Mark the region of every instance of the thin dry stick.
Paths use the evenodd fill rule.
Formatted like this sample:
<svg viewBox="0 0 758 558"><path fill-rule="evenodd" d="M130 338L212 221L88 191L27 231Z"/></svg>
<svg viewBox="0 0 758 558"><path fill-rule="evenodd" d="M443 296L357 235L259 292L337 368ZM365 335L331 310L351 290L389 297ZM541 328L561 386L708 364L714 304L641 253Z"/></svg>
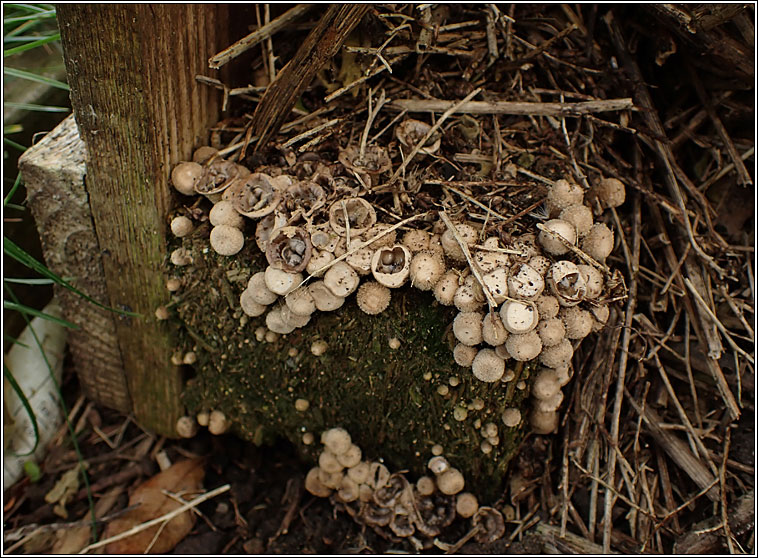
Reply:
<svg viewBox="0 0 758 558"><path fill-rule="evenodd" d="M269 34L265 41L266 49L268 56L269 78L269 82L273 82L276 76L275 59L271 34ZM265 25L270 25L270 6L267 2L264 6L264 21Z"/></svg>
<svg viewBox="0 0 758 558"><path fill-rule="evenodd" d="M460 107L481 92L482 88L480 87L469 93L465 98L458 102L453 104L450 108L442 114L438 120L427 132L422 139L418 141L407 157L389 180L388 184L394 183L419 151L432 136L440 127L442 123Z"/></svg>
<svg viewBox="0 0 758 558"><path fill-rule="evenodd" d="M572 103L496 101L470 101L463 104L442 100L408 99L400 99L393 102L392 106L398 109L404 109L410 112L457 112L467 114L488 114L550 116L578 116L598 112L629 110L635 108L631 98L613 99Z"/></svg>
<svg viewBox="0 0 758 558"><path fill-rule="evenodd" d="M684 281L689 290L709 316L719 330L725 337L730 346L737 352L747 359L751 364L755 363L754 358L740 347L736 343L732 338L726 329L721 323L702 297L697 291L688 277L684 277Z"/></svg>
<svg viewBox="0 0 758 558"><path fill-rule="evenodd" d="M230 61L279 31L295 20L299 18L309 11L313 6L313 4L299 4L271 22L246 36L209 59L209 67L213 69L218 69Z"/></svg>
<svg viewBox="0 0 758 558"><path fill-rule="evenodd" d="M478 266L473 260L467 245L458 232L455 226L445 211L444 210L439 212L440 217L451 232L459 245L475 277L480 284L484 293L486 299L491 310L498 306L487 285L484 281Z"/></svg>
<svg viewBox="0 0 758 558"><path fill-rule="evenodd" d="M368 139L368 133L374 121L384 104L385 104L390 100L385 98L385 91L382 89L375 108L372 111L371 104L372 95L370 90L369 92L368 99L368 116L360 142L360 158L363 159Z"/></svg>
<svg viewBox="0 0 758 558"><path fill-rule="evenodd" d="M292 138L283 144L282 147L287 148L301 140L302 140L317 134L323 130L332 126L339 122L340 122L340 118L335 118L327 122L315 127L308 130Z"/></svg>
<svg viewBox="0 0 758 558"><path fill-rule="evenodd" d="M656 353L654 359L664 384L675 406L680 417L691 437L701 455L705 458L712 472L717 475L718 470L711 460L707 450L694 429L684 409L678 399L665 370Z"/></svg>
<svg viewBox="0 0 758 558"><path fill-rule="evenodd" d="M619 358L618 374L611 426L611 443L614 447L618 446L620 423L620 417L624 390L633 316L636 307L638 282L637 277L639 263L641 239L641 206L640 197L637 193L634 198L633 239L632 258L628 263L630 275L629 295L626 311L621 350ZM612 519L612 513L614 497L610 490L606 489L604 503L603 536L603 547L605 552L610 552ZM611 485L615 485L616 452L610 452L608 467L608 478Z"/></svg>
<svg viewBox="0 0 758 558"><path fill-rule="evenodd" d="M724 438L724 447L722 464L719 473L719 477L721 502L721 512L722 524L727 544L729 551L732 555L736 553L733 543L733 536L728 523L728 512L726 496L727 492L726 481L725 477L728 457L730 446L731 428L727 426Z"/></svg>
<svg viewBox="0 0 758 558"><path fill-rule="evenodd" d="M99 548L131 536L154 526L168 521L190 509L195 507L201 503L227 491L230 489L230 485L226 484L208 492L198 497L176 509L161 516L138 525L128 530L108 538L89 545L82 549L78 554L85 554L94 549Z"/></svg>
<svg viewBox="0 0 758 558"><path fill-rule="evenodd" d="M457 189L450 186L443 186L444 188L453 192L462 198L479 207L486 211L490 214L502 220L507 220L507 218L497 212L486 206L477 200L466 194Z"/></svg>

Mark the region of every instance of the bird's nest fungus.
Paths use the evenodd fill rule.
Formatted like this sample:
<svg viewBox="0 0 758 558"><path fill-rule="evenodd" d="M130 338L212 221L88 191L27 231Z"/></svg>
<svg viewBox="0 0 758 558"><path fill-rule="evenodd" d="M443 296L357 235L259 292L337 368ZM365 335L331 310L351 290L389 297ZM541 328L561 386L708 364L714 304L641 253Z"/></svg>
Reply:
<svg viewBox="0 0 758 558"><path fill-rule="evenodd" d="M698 504L709 498L725 510L743 494L752 464L728 453L753 375L746 313L752 315L751 236L736 230L723 237L714 226L723 218L711 208L729 192L727 158L746 142L723 137L725 156L680 168L676 154L698 152L686 139L663 142L664 126L694 135L684 120L692 99L655 109L641 72L651 71L647 59L634 60L621 36L642 31L623 29L610 10L594 8L512 6L509 14L487 6L388 5L372 8L342 49L340 76L363 76L346 83L332 82L327 68L301 95L302 106L267 144L252 152L256 118L242 102L211 131L211 142L172 169L172 183L182 196L171 221L169 285L180 320L178 362L195 365L184 396L191 416L217 434L229 428L258 443L280 435L288 438L318 465L307 474L306 487L313 495L330 496L351 516L391 537L416 537L422 547L456 516L469 517L480 542L521 534L539 518L576 532L592 550L595 538L606 548L668 551L697 517ZM182 432L193 433L195 419L184 417Z"/></svg>

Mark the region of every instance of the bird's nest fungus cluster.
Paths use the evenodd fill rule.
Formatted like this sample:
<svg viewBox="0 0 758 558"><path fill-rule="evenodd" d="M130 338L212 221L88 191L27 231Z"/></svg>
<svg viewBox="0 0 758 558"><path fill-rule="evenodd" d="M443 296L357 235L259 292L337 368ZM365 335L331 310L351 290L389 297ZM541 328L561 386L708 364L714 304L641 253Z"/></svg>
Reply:
<svg viewBox="0 0 758 558"><path fill-rule="evenodd" d="M183 203L172 218L171 289L183 325L177 363L196 364L197 376L188 381L187 404L194 416L182 418L180 431L191 436L199 423L220 434L230 426L257 443L274 435L286 435L319 464L306 477L306 488L317 496L332 496L352 516L390 536L436 536L455 516L472 517L480 540L500 538L504 508L478 507L477 496L462 489L469 482L495 500L506 468L526 433L533 433L511 474L509 520L523 529L541 515L573 526L591 546L600 528L604 545L638 550L636 539L660 550L681 529L676 510L704 495L727 506L727 476L746 471L747 464L728 465L728 424L738 418L741 383L754 364L739 335L727 333L727 321L750 332L743 272L751 269L746 253L715 231L710 203L677 163L642 79L631 85L618 72L619 60L633 80L642 74L620 38L621 28L608 11L600 40L583 25L583 11L554 7L553 19L520 20L521 5L507 15L494 7L392 6L375 8L358 28L390 37L380 48L352 35L342 54L340 75L362 76L347 83L330 83L328 71L302 95L310 110L285 125L271 143L251 155L253 117L228 118L213 129L211 142L172 169L171 180ZM719 158L700 169L706 189L729 173ZM634 517L632 532L611 529L621 502ZM659 412L681 421L690 448L659 417ZM390 471L379 459L414 472L416 481ZM645 428L659 447L651 452L638 444ZM651 148L663 165L651 170L642 153ZM706 432L726 433L726 449L713 444ZM733 349L734 362L723 363L721 338ZM722 404L717 412L702 406L715 392ZM665 125L685 125L675 106ZM560 477L561 492L537 484ZM343 426L363 443L363 453L344 430ZM556 465L550 446L563 448ZM607 111L614 115L603 121L593 114ZM617 55L604 55L595 39ZM351 397L367 408L349 408ZM562 438L540 438L560 430ZM581 340L595 334L591 348ZM313 101L326 88L326 101ZM453 59L454 73L442 69ZM690 360L702 354L701 368Z"/></svg>

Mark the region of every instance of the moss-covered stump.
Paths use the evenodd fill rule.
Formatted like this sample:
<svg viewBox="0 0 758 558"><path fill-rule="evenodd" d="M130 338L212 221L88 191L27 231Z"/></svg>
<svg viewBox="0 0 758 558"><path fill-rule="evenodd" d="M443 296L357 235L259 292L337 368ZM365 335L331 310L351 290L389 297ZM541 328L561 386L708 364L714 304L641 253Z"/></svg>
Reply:
<svg viewBox="0 0 758 558"><path fill-rule="evenodd" d="M502 486L504 473L523 436L523 427L507 428L499 418L507 407L521 408L527 397L522 380L528 377L529 367L517 366L513 381L485 384L454 362L451 325L457 310L437 304L432 295L407 286L393 291L389 309L374 317L361 312L352 295L337 312L317 312L306 326L270 342L256 340L256 328L265 327L264 317L250 319L241 311L239 297L252 274L265 268L265 260L252 240L234 257L219 256L209 248L207 226L202 226L182 244L193 253L194 264L171 270L171 275L183 274L183 288L176 293L173 307L178 318L179 351L195 351L198 358L184 395L189 414L218 408L233 422L233 432L257 444L268 443L280 435L295 444L307 458L315 460L319 450L318 437L323 430L339 425L347 429L369 459L383 458L393 471L407 469L418 475L423 474L434 445L442 445L446 457L465 474L468 486L484 497L496 495ZM488 455L483 452L481 426L489 422L498 424L499 442ZM318 340L325 341L329 349L318 357L311 352L311 345ZM303 444L303 433L314 433L316 444ZM296 411L295 400L308 400L306 411ZM401 343L394 350L388 342L395 337Z"/></svg>

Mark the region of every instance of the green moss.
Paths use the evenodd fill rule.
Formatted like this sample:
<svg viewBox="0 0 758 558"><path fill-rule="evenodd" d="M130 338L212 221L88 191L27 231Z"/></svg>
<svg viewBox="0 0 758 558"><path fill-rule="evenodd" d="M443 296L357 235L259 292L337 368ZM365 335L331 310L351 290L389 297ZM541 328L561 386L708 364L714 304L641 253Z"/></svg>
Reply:
<svg viewBox="0 0 758 558"><path fill-rule="evenodd" d="M243 438L261 444L282 435L300 448L304 456L315 460L320 444L304 446L301 435L308 430L318 437L323 430L338 425L347 429L368 458L382 458L394 470L408 469L417 475L423 474L433 445L441 444L448 459L464 472L469 486L483 496L498 496L507 465L522 438L521 429L508 429L499 418L504 408L521 406L526 391L514 389L517 381L529 372L518 366L515 381L489 384L476 380L469 370L456 365L451 354L454 343L451 326L456 310L436 304L432 295L409 287L393 290L390 307L379 316L368 316L359 310L353 296L336 312L314 314L309 324L272 343L255 341L255 328L265 325L264 316L250 320L239 309L239 296L252 274L265 268L265 261L253 244L232 258L218 256L207 248L207 235L198 230L192 247L196 264L184 269L186 287L180 292L175 306L180 320L177 335L182 349L197 351L196 376L187 383L183 398L190 414L205 409L221 409L234 423L234 431ZM484 437L475 427L476 421L497 423L501 441L488 456L479 449ZM316 358L309 349L315 340L324 340L329 346L325 354ZM469 409L466 420L455 421L452 411L458 406ZM296 412L294 402L301 397L311 402L307 412ZM484 409L474 410L470 404L476 397L484 401ZM397 350L390 349L388 341L394 336L402 342ZM450 390L445 397L437 392L442 384ZM449 386L450 377L458 377L458 386Z"/></svg>

